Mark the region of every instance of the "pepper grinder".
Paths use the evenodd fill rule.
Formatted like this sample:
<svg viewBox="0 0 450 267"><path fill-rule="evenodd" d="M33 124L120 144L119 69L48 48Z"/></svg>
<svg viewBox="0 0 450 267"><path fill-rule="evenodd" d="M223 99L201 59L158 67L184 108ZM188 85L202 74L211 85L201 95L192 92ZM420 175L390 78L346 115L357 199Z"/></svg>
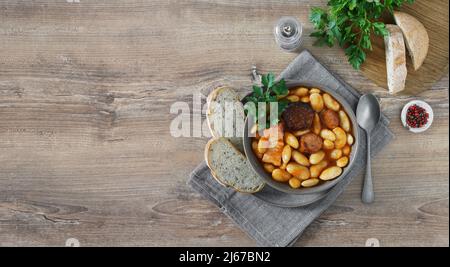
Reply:
<svg viewBox="0 0 450 267"><path fill-rule="evenodd" d="M276 42L279 46L282 49L289 52L297 52L300 48L302 44L303 40L302 35L302 26L300 22L296 18L292 17L281 17L276 24L274 30L274 34Z"/></svg>

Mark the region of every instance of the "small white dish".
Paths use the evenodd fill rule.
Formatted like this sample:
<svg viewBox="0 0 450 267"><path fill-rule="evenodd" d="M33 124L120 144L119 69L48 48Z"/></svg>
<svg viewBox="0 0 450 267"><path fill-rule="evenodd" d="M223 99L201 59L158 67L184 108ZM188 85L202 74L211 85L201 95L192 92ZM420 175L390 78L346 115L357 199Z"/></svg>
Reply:
<svg viewBox="0 0 450 267"><path fill-rule="evenodd" d="M420 133L426 131L431 125L433 121L433 111L430 105L427 103L423 101L419 100L415 100L408 102L403 108L401 114L401 119L403 126L413 133ZM406 117L409 107L414 106L412 105L417 105L420 107L424 108L429 115L428 121L425 125L420 128L413 128L408 125L406 121Z"/></svg>

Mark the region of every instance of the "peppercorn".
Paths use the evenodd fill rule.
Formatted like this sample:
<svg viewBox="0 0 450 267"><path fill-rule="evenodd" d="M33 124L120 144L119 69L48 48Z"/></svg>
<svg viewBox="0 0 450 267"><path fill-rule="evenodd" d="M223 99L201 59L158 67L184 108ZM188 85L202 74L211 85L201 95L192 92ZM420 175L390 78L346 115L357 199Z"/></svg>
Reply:
<svg viewBox="0 0 450 267"><path fill-rule="evenodd" d="M425 109L415 104L409 107L407 113L407 123L410 127L415 128L420 128L426 125L428 122L429 115Z"/></svg>

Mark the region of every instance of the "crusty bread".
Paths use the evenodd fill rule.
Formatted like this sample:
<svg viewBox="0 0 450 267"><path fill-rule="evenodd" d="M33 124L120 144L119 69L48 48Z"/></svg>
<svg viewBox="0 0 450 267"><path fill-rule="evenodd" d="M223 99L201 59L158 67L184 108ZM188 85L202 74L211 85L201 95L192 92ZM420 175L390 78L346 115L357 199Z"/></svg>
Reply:
<svg viewBox="0 0 450 267"><path fill-rule="evenodd" d="M406 62L406 51L403 36L401 29L397 26L388 24L386 27L388 31L388 35L384 39L385 43L386 61L387 74L388 88L390 93L394 94L405 89L405 85L407 73Z"/></svg>
<svg viewBox="0 0 450 267"><path fill-rule="evenodd" d="M395 11L394 16L396 23L401 29L403 33L405 39L406 45L413 63L414 70L418 70L423 63L427 55L429 47L429 37L427 32L424 26L415 18L407 13Z"/></svg>
<svg viewBox="0 0 450 267"><path fill-rule="evenodd" d="M246 157L233 146L232 143L225 138L221 137L209 140L205 148L205 159L208 166L211 170L212 175L221 185L229 186L240 192L247 193L254 193L259 191L263 188L265 184L254 171L250 165Z"/></svg>
<svg viewBox="0 0 450 267"><path fill-rule="evenodd" d="M245 115L243 106L237 93L231 87L219 87L212 91L207 99L207 104L208 106L206 115L209 128L213 137L227 137L233 145L240 151L243 152L243 140L242 142L244 127ZM227 110L230 111L229 107L234 107L234 117L232 113L227 113L232 116L225 116ZM230 132L225 127L229 127Z"/></svg>

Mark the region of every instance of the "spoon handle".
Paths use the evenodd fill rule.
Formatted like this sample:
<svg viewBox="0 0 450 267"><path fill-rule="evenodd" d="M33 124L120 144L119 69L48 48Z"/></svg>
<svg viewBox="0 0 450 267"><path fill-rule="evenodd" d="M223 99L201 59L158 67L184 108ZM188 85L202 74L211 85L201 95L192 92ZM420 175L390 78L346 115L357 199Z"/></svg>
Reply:
<svg viewBox="0 0 450 267"><path fill-rule="evenodd" d="M370 133L366 131L367 141L367 161L365 178L362 193L362 199L363 203L369 204L373 202L374 200L374 195L372 178L371 171L371 159L370 152L371 154L370 143Z"/></svg>

